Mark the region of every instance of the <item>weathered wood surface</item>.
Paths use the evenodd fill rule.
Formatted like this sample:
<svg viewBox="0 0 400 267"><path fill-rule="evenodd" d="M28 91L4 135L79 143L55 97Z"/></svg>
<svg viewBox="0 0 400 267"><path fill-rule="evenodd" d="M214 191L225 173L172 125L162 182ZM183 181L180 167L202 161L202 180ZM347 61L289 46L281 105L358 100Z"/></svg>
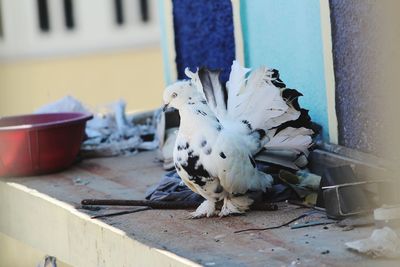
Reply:
<svg viewBox="0 0 400 267"><path fill-rule="evenodd" d="M187 220L187 210L149 210L113 217L100 218L104 222L118 228L131 237L150 246L167 250L206 266L288 266L297 261L302 266L360 266L395 265L395 261L370 259L348 251L345 247L344 242L366 237L370 235L372 227L357 228L350 231L344 231L335 225L317 226L292 230L288 227L273 230L235 234L235 231L248 228L259 228L281 224L304 213L307 209L284 203L280 203L278 211L252 211L243 216L220 218L207 218L195 220ZM142 199L149 188L157 183L164 173L160 164L156 161L154 152L144 152L131 157L87 159L60 173L34 177L0 178L4 181L10 181L21 184L74 206L82 212L93 216L122 210L133 209L130 207L104 207L97 211L81 210L80 200L87 198Z"/></svg>

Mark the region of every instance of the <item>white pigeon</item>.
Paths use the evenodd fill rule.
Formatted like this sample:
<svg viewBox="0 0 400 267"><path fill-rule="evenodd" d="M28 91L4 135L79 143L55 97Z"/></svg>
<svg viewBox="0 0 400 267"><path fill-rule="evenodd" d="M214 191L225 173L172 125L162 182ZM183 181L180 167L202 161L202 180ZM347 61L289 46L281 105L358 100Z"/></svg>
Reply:
<svg viewBox="0 0 400 267"><path fill-rule="evenodd" d="M163 98L165 104L164 108L171 107L178 109L181 120L173 155L176 170L186 185L192 190L207 199L191 214L192 218L208 217L216 215L225 216L232 214L244 213L254 201L245 194L250 191L264 191L272 185L273 180L271 176L258 170L253 156L263 149L282 149L289 148L306 154L312 141L311 135L313 131L307 128L299 127L300 118L303 110L299 108L297 97L302 95L295 90L285 88L285 84L279 79L278 71L262 67L254 71L246 78L250 70L242 67L234 60L226 87L222 85L219 79L219 71L213 71L203 68L194 73L186 69L185 73L191 80L179 81L166 88ZM221 210L217 211L216 204L220 201L224 201Z"/></svg>

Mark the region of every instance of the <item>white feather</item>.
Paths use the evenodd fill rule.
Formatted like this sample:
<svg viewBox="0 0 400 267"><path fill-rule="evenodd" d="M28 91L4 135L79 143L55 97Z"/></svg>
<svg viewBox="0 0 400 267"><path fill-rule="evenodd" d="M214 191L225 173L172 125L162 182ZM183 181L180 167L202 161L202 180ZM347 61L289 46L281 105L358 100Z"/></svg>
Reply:
<svg viewBox="0 0 400 267"><path fill-rule="evenodd" d="M198 92L200 92L204 96L203 89L198 73L198 67L196 71L197 72L192 72L187 66L185 69L185 75L189 78L190 78L193 85L194 85Z"/></svg>
<svg viewBox="0 0 400 267"><path fill-rule="evenodd" d="M267 83L269 72L266 67L262 67L252 72L245 84L244 89L239 90L239 94L234 95L231 100L228 97L228 113L230 118L238 120L246 120L250 122L253 128L267 129L268 123L270 120L280 116L286 112L289 108L281 96L280 90L276 87L268 83ZM237 77L232 82L238 80L241 82ZM244 71L238 73L243 75ZM231 96L230 91L227 95ZM254 111L256 107L257 112ZM233 70L235 64L232 67ZM236 65L235 68L239 68Z"/></svg>
<svg viewBox="0 0 400 267"><path fill-rule="evenodd" d="M307 155L309 153L308 149L312 143L311 135L313 134L313 131L304 127L298 128L289 127L284 129L277 134L273 135L275 131L269 131L268 135L270 139L268 143L264 146L268 149L287 149L292 150L303 153Z"/></svg>
<svg viewBox="0 0 400 267"><path fill-rule="evenodd" d="M237 95L244 89L244 87L246 80L246 75L251 69L246 68L242 67L235 59L232 64L229 79L226 84L226 85L228 89L228 107L230 106L229 103L229 99L234 100Z"/></svg>

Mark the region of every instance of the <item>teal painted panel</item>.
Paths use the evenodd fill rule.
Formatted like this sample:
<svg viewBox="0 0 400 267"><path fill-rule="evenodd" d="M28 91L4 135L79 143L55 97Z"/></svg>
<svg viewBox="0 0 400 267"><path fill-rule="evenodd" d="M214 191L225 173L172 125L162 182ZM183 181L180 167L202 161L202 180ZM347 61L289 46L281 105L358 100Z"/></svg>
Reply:
<svg viewBox="0 0 400 267"><path fill-rule="evenodd" d="M329 140L327 101L324 71L323 50L320 20L320 9L319 0L241 0L241 15L245 56L245 63L247 67L255 68L261 65L265 65L279 70L281 78L289 88L294 88L302 92L304 96L300 98L300 104L305 108L310 110L310 115L314 121L322 126L324 140Z"/></svg>
<svg viewBox="0 0 400 267"><path fill-rule="evenodd" d="M158 0L158 7L160 21L161 37L161 43L163 58L164 76L165 84L168 85L172 83L173 82L171 76L171 67L175 69L175 66L170 66L169 61L169 53L171 53L168 48L169 36L168 37L166 26L167 28L166 16L165 12L172 12L165 9L165 0Z"/></svg>

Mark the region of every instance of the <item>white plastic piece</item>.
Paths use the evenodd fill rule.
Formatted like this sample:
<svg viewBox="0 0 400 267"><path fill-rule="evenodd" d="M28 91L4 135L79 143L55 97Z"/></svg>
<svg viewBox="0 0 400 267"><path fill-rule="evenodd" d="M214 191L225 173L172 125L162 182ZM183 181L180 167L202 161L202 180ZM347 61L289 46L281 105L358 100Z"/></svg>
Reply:
<svg viewBox="0 0 400 267"><path fill-rule="evenodd" d="M392 229L388 227L383 228L374 230L372 234L369 238L359 240L350 242L346 242L345 245L349 248L359 252L373 257L374 257L400 258L400 240L397 234Z"/></svg>

